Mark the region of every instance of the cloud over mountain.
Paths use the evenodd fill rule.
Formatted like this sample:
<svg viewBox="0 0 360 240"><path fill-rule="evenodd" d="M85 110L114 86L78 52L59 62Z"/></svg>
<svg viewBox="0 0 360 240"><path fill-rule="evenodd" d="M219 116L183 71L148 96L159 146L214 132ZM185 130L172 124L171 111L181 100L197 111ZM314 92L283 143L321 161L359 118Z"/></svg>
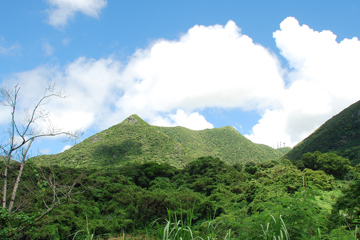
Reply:
<svg viewBox="0 0 360 240"><path fill-rule="evenodd" d="M280 25L280 30L274 32L273 36L280 51L280 54L288 61L290 68L287 73L289 87L285 89L284 95L282 97L282 107L279 109L269 110L264 114L262 119L253 129L253 134L247 136L252 140L258 142L263 142L269 144L270 140L264 141L270 134L276 132L279 139L285 139L286 142L293 145L300 141L306 137L328 119L353 103L359 100L360 76L360 41L356 37L352 39L345 39L339 42L336 41L336 35L327 29L321 32L315 31L306 25L300 25L298 21L292 17L287 17Z"/></svg>
<svg viewBox="0 0 360 240"><path fill-rule="evenodd" d="M66 89L71 97L60 101L54 101L49 104L54 122L64 128L81 127L85 130L92 127L102 130L121 121L126 117L134 113L153 124L167 126L180 125L193 129L201 129L214 127L198 112L205 108L215 108L236 109L240 111L258 111L262 117L251 133L246 136L255 142L273 146L278 140L293 145L304 138L329 118L358 99L358 95L360 71L358 67L360 62L360 43L357 38L345 39L338 43L334 34L329 31L316 32L306 25L301 26L295 18L289 17L280 24L280 30L274 32L273 36L282 56L288 61L289 69L282 68L277 55L266 48L253 42L250 37L241 33L241 29L231 20L224 26L220 25L208 26L195 25L176 40L161 39L154 41L145 48L139 49L124 63L111 56L107 58L95 59L81 57L63 67L43 65L29 71L18 73L8 77L7 86L20 82L27 103L32 102L41 93L47 81L57 82L60 89ZM74 5L66 1L48 1L65 12L53 24L60 26L77 11L96 17L101 8L106 5L106 1L88 1L89 5L82 5L86 1L75 1Z"/></svg>

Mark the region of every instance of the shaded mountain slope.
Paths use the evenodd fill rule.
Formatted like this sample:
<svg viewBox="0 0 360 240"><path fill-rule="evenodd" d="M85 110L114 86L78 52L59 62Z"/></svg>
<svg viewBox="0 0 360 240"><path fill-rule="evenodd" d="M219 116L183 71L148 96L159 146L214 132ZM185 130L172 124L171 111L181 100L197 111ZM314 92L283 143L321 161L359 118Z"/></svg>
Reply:
<svg viewBox="0 0 360 240"><path fill-rule="evenodd" d="M163 163L167 163L176 167L183 167L191 161L202 156L211 156L218 157L227 163L232 164L250 161L258 162L283 157L282 153L267 146L253 143L231 127L226 127L215 129L208 129L199 131L195 131L181 127L159 127L150 125L136 115L132 115L119 124L113 126L84 140L84 141L61 153L54 155L46 155L37 157L33 160L40 165L46 165L50 163L70 167L89 167L93 168L112 167L122 166L128 163L142 163L148 161Z"/></svg>
<svg viewBox="0 0 360 240"><path fill-rule="evenodd" d="M84 141L61 153L54 155L45 155L37 158L36 162L42 165L46 165L47 160L55 164L72 167L93 167L118 166L133 162L141 163L147 161L162 162L166 162L179 168L190 161L184 148L178 143L154 127L144 121L136 115L132 115L121 123L113 126L84 140Z"/></svg>
<svg viewBox="0 0 360 240"><path fill-rule="evenodd" d="M293 160L299 160L304 153L318 151L325 153L326 152L334 152L341 156L350 159L353 165L360 163L360 101L358 101L331 118L305 139L294 147L291 151L287 153L284 157Z"/></svg>

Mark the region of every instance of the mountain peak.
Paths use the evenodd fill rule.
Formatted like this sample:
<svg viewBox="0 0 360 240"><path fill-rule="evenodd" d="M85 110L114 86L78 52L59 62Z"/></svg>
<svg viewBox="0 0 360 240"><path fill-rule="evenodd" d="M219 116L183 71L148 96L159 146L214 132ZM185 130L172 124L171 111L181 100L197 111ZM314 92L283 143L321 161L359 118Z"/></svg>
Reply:
<svg viewBox="0 0 360 240"><path fill-rule="evenodd" d="M269 147L253 143L238 132L232 127L228 127L209 129L198 131L191 130L183 127L163 127L153 126L146 122L134 113L119 124L113 126L86 139L64 152L56 155L46 155L36 158L37 165L45 165L51 162L54 164L76 167L83 167L100 168L107 167L111 168L121 166L130 163L141 163L149 161L161 163L166 163L180 168L201 156L211 156L218 157L228 164L232 164L241 163L249 161L256 161L256 162L279 158L284 155Z"/></svg>
<svg viewBox="0 0 360 240"><path fill-rule="evenodd" d="M136 114L132 114L120 123L120 124L124 125L122 124L140 125L151 125L149 124L137 115Z"/></svg>

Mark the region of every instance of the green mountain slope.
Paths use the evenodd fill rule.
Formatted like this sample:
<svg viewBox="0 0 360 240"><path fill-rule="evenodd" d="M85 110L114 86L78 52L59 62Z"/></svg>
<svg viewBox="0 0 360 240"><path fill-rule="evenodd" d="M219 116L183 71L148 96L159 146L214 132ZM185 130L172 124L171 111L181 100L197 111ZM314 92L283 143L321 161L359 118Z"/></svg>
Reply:
<svg viewBox="0 0 360 240"><path fill-rule="evenodd" d="M280 152L275 150L267 146L253 143L231 127L226 127L215 129L208 129L200 131L195 131L180 127L158 127L150 125L136 115L132 115L121 123L113 126L106 130L92 136L62 153L54 155L47 155L36 157L33 161L40 165L46 165L49 163L70 167L90 167L94 168L122 166L128 163L142 163L148 161L163 163L168 163L176 167L183 167L191 161L202 156L210 156L218 157L229 164L239 163L247 161L253 161L257 162L272 159L278 159L284 155Z"/></svg>
<svg viewBox="0 0 360 240"><path fill-rule="evenodd" d="M158 127L158 129L177 141L183 145L187 149L190 156L194 159L198 158L198 157L211 155L212 156L218 157L229 164L233 164L241 162L251 161L258 162L267 160L280 158L283 154L266 145L259 144L255 144L242 135L232 127L228 126L226 127L196 131L190 130L183 127Z"/></svg>
<svg viewBox="0 0 360 240"><path fill-rule="evenodd" d="M141 163L146 161L165 162L175 166L180 167L190 161L184 148L178 143L160 131L155 127L148 124L136 115L132 115L121 123L113 126L106 130L92 136L62 153L55 155L45 155L36 158L35 162L41 165L46 165L48 160L55 164L72 167L92 167L115 166L119 166L129 162L136 163Z"/></svg>
<svg viewBox="0 0 360 240"><path fill-rule="evenodd" d="M343 157L349 158L353 165L360 163L360 101L358 101L330 119L309 136L297 145L283 157L293 160L299 160L304 153L318 151L323 152L334 152Z"/></svg>
<svg viewBox="0 0 360 240"><path fill-rule="evenodd" d="M275 149L283 154L285 154L289 152L290 150L291 152L291 147L284 147L280 148Z"/></svg>

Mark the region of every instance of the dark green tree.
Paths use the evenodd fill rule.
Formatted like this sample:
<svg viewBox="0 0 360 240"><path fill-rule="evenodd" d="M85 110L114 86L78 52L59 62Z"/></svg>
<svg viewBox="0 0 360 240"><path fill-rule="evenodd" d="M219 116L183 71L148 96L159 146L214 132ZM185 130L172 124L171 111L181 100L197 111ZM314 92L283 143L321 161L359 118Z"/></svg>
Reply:
<svg viewBox="0 0 360 240"><path fill-rule="evenodd" d="M337 178L340 178L344 176L348 173L348 171L352 169L351 165L350 160L337 155L338 154L332 153L322 153L318 151L313 152L315 153L308 153L304 154L301 160L305 168L308 168L314 170L323 170L325 173L330 174Z"/></svg>
<svg viewBox="0 0 360 240"><path fill-rule="evenodd" d="M334 153L326 153L319 155L317 159L317 165L319 169L338 178L345 175L351 168L351 165L350 160L339 156Z"/></svg>

